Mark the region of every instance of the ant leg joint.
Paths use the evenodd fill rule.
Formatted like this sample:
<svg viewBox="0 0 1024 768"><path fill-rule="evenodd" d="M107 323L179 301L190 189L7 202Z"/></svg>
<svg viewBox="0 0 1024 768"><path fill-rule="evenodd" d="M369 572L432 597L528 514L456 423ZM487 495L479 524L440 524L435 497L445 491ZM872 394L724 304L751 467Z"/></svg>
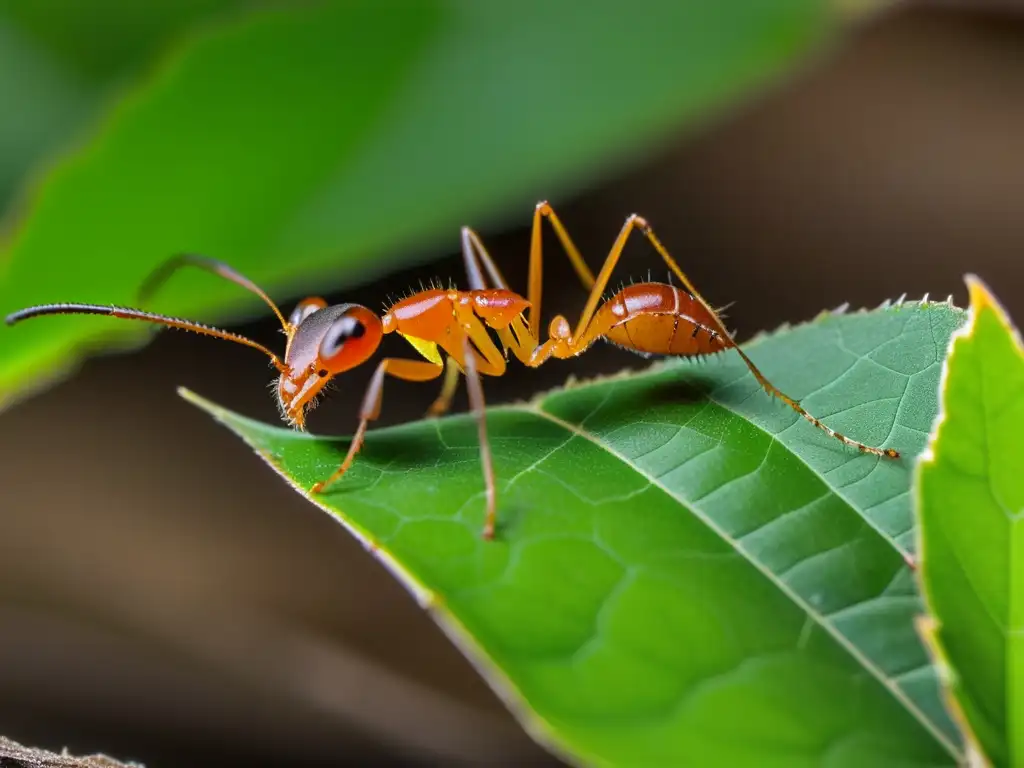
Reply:
<svg viewBox="0 0 1024 768"><path fill-rule="evenodd" d="M552 208L548 200L543 200L535 206L536 211L544 215L550 214L552 212Z"/></svg>
<svg viewBox="0 0 1024 768"><path fill-rule="evenodd" d="M633 224L643 231L645 233L649 233L651 229L650 225L644 217L636 213L632 213L627 219L627 224Z"/></svg>

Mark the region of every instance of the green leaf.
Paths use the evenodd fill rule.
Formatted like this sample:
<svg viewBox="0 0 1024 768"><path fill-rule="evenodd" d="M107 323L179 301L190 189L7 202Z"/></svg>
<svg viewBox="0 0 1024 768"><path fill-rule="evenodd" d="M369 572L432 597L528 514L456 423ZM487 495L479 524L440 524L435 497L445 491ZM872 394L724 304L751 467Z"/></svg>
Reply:
<svg viewBox="0 0 1024 768"><path fill-rule="evenodd" d="M271 289L310 286L325 273L367 280L407 249L421 254L443 236L455 249L458 228L520 205L524 220L535 201L584 182L683 126L702 123L751 90L773 80L829 38L840 16L839 4L822 0L752 0L737 5L692 0L624 7L610 0L588 3L584 13L577 4L530 0L513 4L437 0L394 7L372 2L322 3L252 12L195 34L111 110L87 142L44 177L25 213L0 250L0 316L33 303L68 301L131 304L138 284L155 264L182 250L221 258ZM5 333L0 361L0 400L72 363L83 344L142 338L138 327L103 319L51 318ZM203 275L184 275L170 285L156 308L174 314L224 315L255 304L236 289ZM108 65L89 46L74 55L100 72Z"/></svg>
<svg viewBox="0 0 1024 768"><path fill-rule="evenodd" d="M104 83L123 78L126 73L149 64L153 56L177 36L197 25L258 4L259 0L149 0L145 3L126 3L122 0L92 0L88 3L75 3L64 0L0 0L0 16L48 51L66 69L68 76L80 82Z"/></svg>
<svg viewBox="0 0 1024 768"><path fill-rule="evenodd" d="M48 2L44 0L0 0L0 104L4 104L4 118L0 123L0 212L6 211L24 185L30 172L54 153L69 146L112 99L123 82L151 63L153 56L178 35L211 14L239 4L241 0L151 0L145 3L127 4L119 0L98 0L88 3Z"/></svg>
<svg viewBox="0 0 1024 768"><path fill-rule="evenodd" d="M964 313L947 305L911 304L847 315L830 315L752 342L747 350L769 378L833 427L861 441L900 448L905 458L895 461L859 454L825 435L762 391L734 352L702 362L678 361L638 374L604 379L547 394L531 403L488 410L488 423L499 482L499 527L496 541L482 541L483 493L474 423L464 416L372 431L351 472L325 495L309 497L368 545L427 606L539 739L586 761L620 765L838 765L953 764L960 743L941 703L936 677L912 623L921 606L905 558L911 538L910 469L937 411L936 394L942 356ZM348 441L301 434L251 421L184 393L242 437L302 494L336 468ZM401 383L389 383L384 398L400 396Z"/></svg>
<svg viewBox="0 0 1024 768"><path fill-rule="evenodd" d="M971 299L970 323L954 338L945 367L941 394L942 412L927 453L919 464L916 487L921 539L921 577L930 613L935 619L929 633L951 669L951 689L957 709L985 753L996 765L1017 765L1024 759L1024 581L1024 529L1016 527L1024 515L1024 477L1021 461L1024 426L1024 345L1003 309L980 281L968 276Z"/></svg>
<svg viewBox="0 0 1024 768"><path fill-rule="evenodd" d="M0 19L0 103L18 106L12 117L11 110L0 123L0 212L4 211L14 198L16 191L31 167L75 132L85 121L95 105L94 89L69 77L47 53Z"/></svg>

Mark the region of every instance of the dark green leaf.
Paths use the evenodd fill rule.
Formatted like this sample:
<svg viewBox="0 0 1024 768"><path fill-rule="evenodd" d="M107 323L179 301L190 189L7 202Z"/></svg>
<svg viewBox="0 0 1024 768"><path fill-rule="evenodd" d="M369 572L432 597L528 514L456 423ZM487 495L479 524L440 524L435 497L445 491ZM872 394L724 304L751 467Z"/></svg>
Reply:
<svg viewBox="0 0 1024 768"><path fill-rule="evenodd" d="M947 305L912 305L849 315L825 315L810 324L762 338L748 346L753 359L774 382L852 438L902 449L898 462L856 453L815 429L762 391L732 351L700 364L686 361L550 393L527 405L495 408L487 414L499 480L500 518L497 541L481 541L483 498L475 428L468 417L426 421L372 433L351 472L325 495L310 497L372 548L436 615L538 737L587 760L618 765L841 765L952 764L960 746L940 700L936 678L912 623L921 606L903 556L911 539L910 469L937 411L936 394L942 355L963 314ZM309 436L253 422L187 394L246 440L302 493L337 467L346 441Z"/></svg>
<svg viewBox="0 0 1024 768"><path fill-rule="evenodd" d="M152 0L134 5L117 0L99 0L87 3L43 0L0 0L0 104L4 104L4 118L0 123L0 213L6 212L19 190L28 185L30 171L69 148L128 80L152 64L153 59L176 37L205 18L243 4L243 0Z"/></svg>
<svg viewBox="0 0 1024 768"><path fill-rule="evenodd" d="M92 0L86 4L63 0L0 0L0 18L8 20L10 26L37 43L61 65L69 78L98 85L117 80L141 67L149 66L154 55L161 52L173 39L197 25L228 17L230 13L258 5L261 0L148 0L144 3L132 3L121 0Z"/></svg>

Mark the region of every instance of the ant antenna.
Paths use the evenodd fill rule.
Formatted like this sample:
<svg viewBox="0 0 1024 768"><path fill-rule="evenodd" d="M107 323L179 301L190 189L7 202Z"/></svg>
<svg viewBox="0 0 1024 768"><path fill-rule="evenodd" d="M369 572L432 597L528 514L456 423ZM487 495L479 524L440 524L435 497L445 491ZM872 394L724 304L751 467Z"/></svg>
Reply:
<svg viewBox="0 0 1024 768"><path fill-rule="evenodd" d="M269 357L280 373L287 373L288 369L278 356L266 347L244 336L188 320L145 312L141 310L115 306L109 306L79 303L56 303L31 307L12 313L6 317L6 325L13 325L23 320L43 315L82 314L103 315L125 319L137 320L199 333L248 346L262 352Z"/></svg>
<svg viewBox="0 0 1024 768"><path fill-rule="evenodd" d="M144 280L137 294L140 302L145 303L169 278L172 274L181 268L189 266L198 268L216 275L236 284L261 298L273 311L287 334L291 328L278 307L262 289L249 279L221 261L193 254L179 254L169 259L158 267Z"/></svg>

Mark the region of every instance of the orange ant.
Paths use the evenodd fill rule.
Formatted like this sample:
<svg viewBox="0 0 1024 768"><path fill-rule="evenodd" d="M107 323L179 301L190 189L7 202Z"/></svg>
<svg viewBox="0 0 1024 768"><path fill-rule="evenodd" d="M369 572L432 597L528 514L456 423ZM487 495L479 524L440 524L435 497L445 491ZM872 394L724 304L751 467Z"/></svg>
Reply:
<svg viewBox="0 0 1024 768"><path fill-rule="evenodd" d="M240 335L186 320L123 307L65 303L34 306L6 317L8 325L31 317L54 314L99 314L185 329L253 347L267 355L280 374L276 393L283 419L300 431L317 396L330 379L367 361L376 351L384 334L397 333L409 341L424 360L387 357L379 362L362 401L359 426L341 465L330 477L313 485L312 493L320 493L346 473L362 445L368 424L379 416L385 376L422 382L445 376L440 394L428 411L434 416L447 412L461 375L466 376L471 409L477 423L486 495L485 539L493 538L496 516L496 480L487 436L481 375L504 375L509 351L528 367L537 367L552 357L563 359L578 355L602 338L633 352L681 357L707 355L734 348L761 386L818 428L847 445L878 456L898 458L896 449L869 447L832 430L769 382L724 328L719 316L696 290L644 219L634 214L627 219L596 278L550 205L544 201L535 208L530 245L528 299L511 290L474 230L462 228L461 241L470 290L432 288L415 293L390 307L382 316L357 303L328 306L321 297L301 300L287 320L273 301L255 284L222 262L189 255L176 256L155 271L141 287L140 296L147 297L181 266L199 267L257 294L274 312L288 337L283 360L263 345ZM561 314L550 322L547 341L539 342L542 277L542 221L547 218L590 297L574 329ZM601 298L632 230L640 230L685 288L649 281L625 287L609 299ZM494 331L503 349L496 346L490 331Z"/></svg>

